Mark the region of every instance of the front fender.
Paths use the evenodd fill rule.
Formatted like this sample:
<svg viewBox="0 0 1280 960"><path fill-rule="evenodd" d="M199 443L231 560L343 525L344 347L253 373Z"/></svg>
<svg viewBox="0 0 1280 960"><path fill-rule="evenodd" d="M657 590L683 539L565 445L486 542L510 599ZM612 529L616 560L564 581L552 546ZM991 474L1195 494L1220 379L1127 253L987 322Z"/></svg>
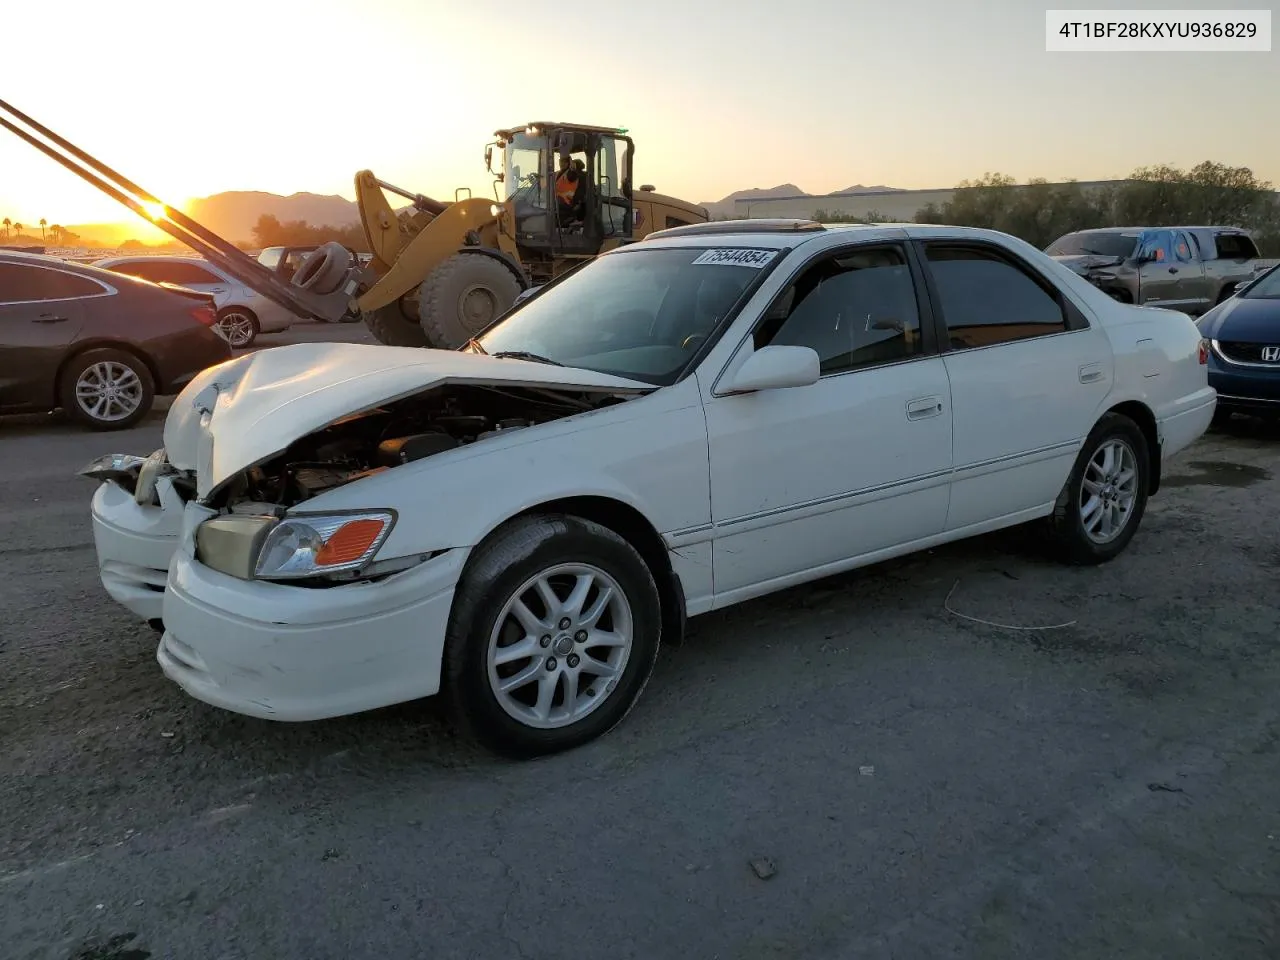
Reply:
<svg viewBox="0 0 1280 960"><path fill-rule="evenodd" d="M297 512L393 508L400 518L378 556L385 559L474 546L508 519L540 504L569 497L604 496L639 511L660 534L710 523L709 468L706 428L695 377L684 382L614 406L554 422L509 431L511 435L489 438L350 483L306 502Z"/></svg>

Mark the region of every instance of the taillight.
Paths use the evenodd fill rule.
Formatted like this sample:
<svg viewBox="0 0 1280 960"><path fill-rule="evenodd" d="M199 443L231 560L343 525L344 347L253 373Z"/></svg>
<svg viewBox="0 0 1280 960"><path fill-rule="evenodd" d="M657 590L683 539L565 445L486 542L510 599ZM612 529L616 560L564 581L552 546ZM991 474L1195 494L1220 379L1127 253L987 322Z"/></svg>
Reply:
<svg viewBox="0 0 1280 960"><path fill-rule="evenodd" d="M193 308L190 311L191 316L198 322L206 326L214 326L217 321L217 313L215 308L206 305Z"/></svg>
<svg viewBox="0 0 1280 960"><path fill-rule="evenodd" d="M1198 360L1200 365L1207 365L1209 354L1209 339L1203 338L1199 341L1198 352Z"/></svg>

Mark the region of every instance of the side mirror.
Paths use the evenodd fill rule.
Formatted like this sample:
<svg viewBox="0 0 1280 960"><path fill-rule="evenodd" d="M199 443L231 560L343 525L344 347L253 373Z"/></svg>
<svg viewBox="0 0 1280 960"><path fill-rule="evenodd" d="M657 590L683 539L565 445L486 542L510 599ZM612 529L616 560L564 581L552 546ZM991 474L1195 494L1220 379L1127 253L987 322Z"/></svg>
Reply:
<svg viewBox="0 0 1280 960"><path fill-rule="evenodd" d="M1254 281L1252 280L1247 280L1236 283L1233 289L1233 295L1239 295L1252 285Z"/></svg>
<svg viewBox="0 0 1280 960"><path fill-rule="evenodd" d="M486 169L491 173L493 172L492 167L492 161L493 155L492 146L486 146L484 154L485 159Z"/></svg>
<svg viewBox="0 0 1280 960"><path fill-rule="evenodd" d="M820 361L817 352L808 347L787 345L773 345L758 349L743 363L728 385L728 390L735 393L806 386L816 383L820 377Z"/></svg>

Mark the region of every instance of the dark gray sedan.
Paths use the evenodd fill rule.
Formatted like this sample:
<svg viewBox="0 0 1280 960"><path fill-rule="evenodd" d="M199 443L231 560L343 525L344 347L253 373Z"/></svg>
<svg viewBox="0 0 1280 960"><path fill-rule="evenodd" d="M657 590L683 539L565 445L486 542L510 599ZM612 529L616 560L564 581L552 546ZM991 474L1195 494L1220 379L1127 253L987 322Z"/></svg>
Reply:
<svg viewBox="0 0 1280 960"><path fill-rule="evenodd" d="M161 285L46 256L0 250L0 413L62 409L73 419L96 430L129 428L147 415L157 395L174 395L200 371L231 358L231 345L216 330L217 313L211 296L171 285Z"/></svg>

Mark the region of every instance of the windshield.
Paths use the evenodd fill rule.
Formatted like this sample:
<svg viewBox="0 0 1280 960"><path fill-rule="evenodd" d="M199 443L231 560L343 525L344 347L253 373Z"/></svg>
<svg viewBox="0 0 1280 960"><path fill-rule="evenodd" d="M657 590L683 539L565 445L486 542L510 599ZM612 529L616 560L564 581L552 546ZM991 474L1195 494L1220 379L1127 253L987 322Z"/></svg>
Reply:
<svg viewBox="0 0 1280 960"><path fill-rule="evenodd" d="M648 249L633 247L598 258L516 309L477 342L486 353L524 352L558 363L660 385L674 383L697 349L723 319L727 317L748 287L777 259L777 251L691 247Z"/></svg>
<svg viewBox="0 0 1280 960"><path fill-rule="evenodd" d="M1280 267L1273 267L1269 272L1265 273L1240 295L1244 298L1280 299Z"/></svg>
<svg viewBox="0 0 1280 960"><path fill-rule="evenodd" d="M546 137L519 133L514 136L506 147L504 177L505 199L509 200L520 194L520 199L531 204L537 204L540 198L539 186L544 172L540 167L547 152Z"/></svg>
<svg viewBox="0 0 1280 960"><path fill-rule="evenodd" d="M1067 234L1051 244L1046 253L1051 256L1065 256L1096 255L1125 258L1132 257L1139 238L1138 231L1100 231Z"/></svg>

